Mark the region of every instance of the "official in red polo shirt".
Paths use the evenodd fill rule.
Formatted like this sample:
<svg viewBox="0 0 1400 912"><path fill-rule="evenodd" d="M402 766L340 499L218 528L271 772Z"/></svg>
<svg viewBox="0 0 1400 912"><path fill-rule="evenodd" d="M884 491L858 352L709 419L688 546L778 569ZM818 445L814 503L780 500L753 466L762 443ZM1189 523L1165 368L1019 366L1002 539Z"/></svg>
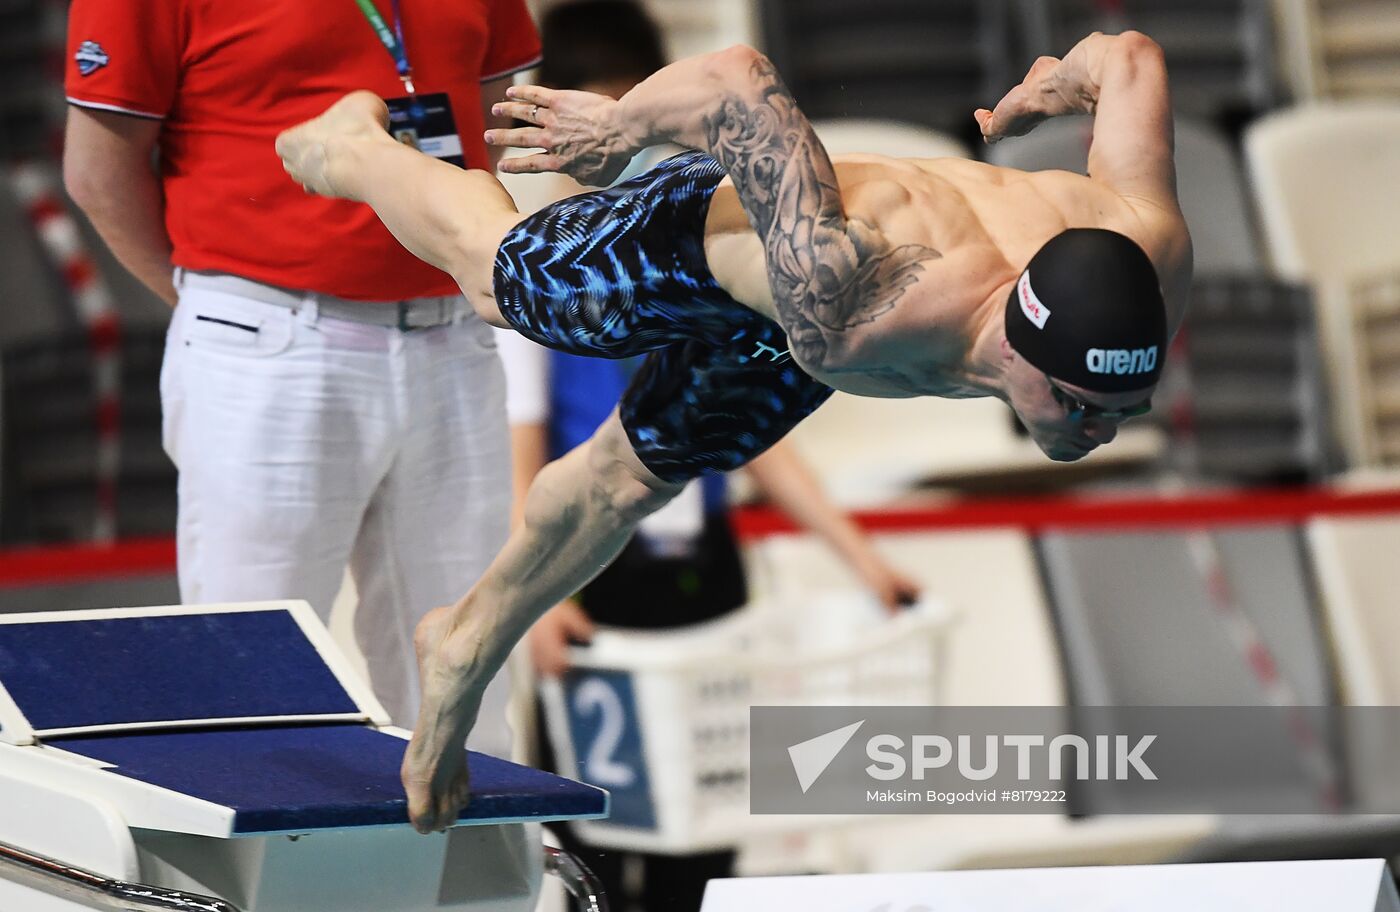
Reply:
<svg viewBox="0 0 1400 912"><path fill-rule="evenodd" d="M466 304L453 280L404 251L366 206L308 195L286 177L273 146L278 132L318 113L351 89L368 89L392 100L392 132L401 141L468 168L495 167L481 136L512 74L539 62L538 35L522 0L72 0L65 87L70 105L64 165L68 190L124 265L174 307L162 380L166 445L179 470L179 573L182 598L188 603L303 597L326 617L349 563L360 595L355 628L377 693L398 724L413 725L419 695L411 636L419 616L468 589L506 538L510 492L503 381L491 331ZM474 747L507 752L503 717ZM503 681L489 702L504 707Z"/></svg>

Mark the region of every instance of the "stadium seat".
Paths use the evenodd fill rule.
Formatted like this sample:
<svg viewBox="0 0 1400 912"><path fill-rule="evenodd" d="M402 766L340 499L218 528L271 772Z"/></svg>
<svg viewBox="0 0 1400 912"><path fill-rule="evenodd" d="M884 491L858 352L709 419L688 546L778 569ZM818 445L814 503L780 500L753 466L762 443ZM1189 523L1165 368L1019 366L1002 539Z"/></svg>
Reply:
<svg viewBox="0 0 1400 912"><path fill-rule="evenodd" d="M1359 384L1357 400L1354 404L1361 422L1358 432L1365 464L1390 467L1400 465L1400 269L1393 274L1351 283L1348 296L1353 310L1354 347Z"/></svg>
<svg viewBox="0 0 1400 912"><path fill-rule="evenodd" d="M1274 113L1252 124L1245 134L1245 153L1270 257L1280 276L1297 280L1367 277L1400 269L1400 189L1400 102L1358 102L1306 105Z"/></svg>
<svg viewBox="0 0 1400 912"><path fill-rule="evenodd" d="M1286 279L1313 283L1317 302L1318 324L1335 406L1336 429L1352 466L1374 465L1381 456L1373 444L1372 419L1363 402L1370 380L1361 337L1365 327L1356 287L1384 284L1400 270L1400 180L1400 102L1355 101L1302 106L1270 115L1251 125L1245 136L1245 153L1269 255L1276 273Z"/></svg>
<svg viewBox="0 0 1400 912"><path fill-rule="evenodd" d="M1285 68L1296 96L1305 99L1389 96L1400 97L1400 6L1380 0L1301 0L1297 2L1277 4Z"/></svg>

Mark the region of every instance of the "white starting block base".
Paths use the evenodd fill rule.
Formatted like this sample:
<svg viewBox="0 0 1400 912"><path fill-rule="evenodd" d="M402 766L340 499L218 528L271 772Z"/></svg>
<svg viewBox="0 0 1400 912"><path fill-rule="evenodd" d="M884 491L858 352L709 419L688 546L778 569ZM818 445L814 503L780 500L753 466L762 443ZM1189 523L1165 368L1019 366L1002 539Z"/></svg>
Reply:
<svg viewBox="0 0 1400 912"><path fill-rule="evenodd" d="M225 840L143 831L136 834L136 846L143 877L171 888L227 898L245 912L292 912L296 910L461 910L465 912L532 912L542 876L539 827L535 825L518 824L454 829L425 837L405 828L316 832L302 836Z"/></svg>
<svg viewBox="0 0 1400 912"><path fill-rule="evenodd" d="M532 912L542 877L541 835L537 824L517 824L458 828L424 837L405 827L373 828L229 839L127 828L117 814L102 809L101 802L71 798L45 802L43 815L9 816L12 805L0 798L6 813L0 823L0 840L118 879L227 899L243 912L347 912L351 910L434 910L467 912ZM91 906L10 880L0 879L0 909L9 912L78 912ZM12 794L13 781L0 780L0 797ZM24 790L35 795L32 782Z"/></svg>
<svg viewBox="0 0 1400 912"><path fill-rule="evenodd" d="M1115 912L1318 912L1400 912L1400 897L1382 859L1108 867L735 879L710 882L701 912L750 912L763 909L800 909L804 912Z"/></svg>
<svg viewBox="0 0 1400 912"><path fill-rule="evenodd" d="M93 909L209 909L211 904L155 894L169 890L222 900L242 912L533 912L545 868L540 821L602 816L607 810L606 792L482 755L470 754L474 798L448 833L422 836L410 829L399 771L409 733L391 727L365 683L356 678L306 604L284 603L0 615L0 844L0 912L76 912ZM119 882L93 891L97 878ZM128 904L133 889L143 901Z"/></svg>
<svg viewBox="0 0 1400 912"><path fill-rule="evenodd" d="M432 910L436 912L532 912L542 879L541 831L537 824L516 823L454 828L445 833L423 836L402 825L329 830L230 839L131 827L115 806L99 793L74 792L71 784L47 787L32 774L20 777L0 771L0 841L112 878L228 899L242 912L367 912ZM92 906L0 877L0 910L7 912L79 912Z"/></svg>

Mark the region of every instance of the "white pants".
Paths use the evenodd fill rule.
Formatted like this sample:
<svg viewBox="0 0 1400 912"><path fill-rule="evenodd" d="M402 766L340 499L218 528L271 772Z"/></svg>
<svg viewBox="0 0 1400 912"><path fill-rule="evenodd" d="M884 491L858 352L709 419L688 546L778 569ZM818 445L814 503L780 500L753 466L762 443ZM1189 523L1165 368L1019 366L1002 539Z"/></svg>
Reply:
<svg viewBox="0 0 1400 912"><path fill-rule="evenodd" d="M302 598L327 620L348 562L360 596L354 626L376 693L397 725L414 727L420 695L412 638L416 623L428 610L459 599L483 572L508 535L511 490L509 445L504 410L504 380L491 329L466 307L456 323L408 332L320 316L315 296L305 296L294 310L218 287L218 277L182 276L180 298L169 332L161 381L166 449L179 469L178 573L184 603ZM509 758L510 742L505 716L509 685L504 669L488 690L470 746Z"/></svg>

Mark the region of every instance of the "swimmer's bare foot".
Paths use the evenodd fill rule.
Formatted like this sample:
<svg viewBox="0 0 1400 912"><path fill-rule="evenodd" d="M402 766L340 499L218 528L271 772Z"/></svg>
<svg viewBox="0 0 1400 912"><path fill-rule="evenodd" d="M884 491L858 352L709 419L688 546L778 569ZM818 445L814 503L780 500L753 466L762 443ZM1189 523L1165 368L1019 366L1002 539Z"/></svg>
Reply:
<svg viewBox="0 0 1400 912"><path fill-rule="evenodd" d="M409 821L421 834L450 828L469 799L469 776L464 743L477 717L481 698L479 689L473 688L469 671L471 646L460 629L454 629L454 608L442 607L429 612L416 628L415 637L423 695L418 721L401 768L401 777L408 800Z"/></svg>
<svg viewBox="0 0 1400 912"><path fill-rule="evenodd" d="M355 140L387 140L388 111L385 102L369 91L357 91L343 97L319 116L280 133L276 141L276 149L288 174L308 191L319 195L359 200L352 187L346 186L344 181L337 181L336 157L346 144Z"/></svg>

